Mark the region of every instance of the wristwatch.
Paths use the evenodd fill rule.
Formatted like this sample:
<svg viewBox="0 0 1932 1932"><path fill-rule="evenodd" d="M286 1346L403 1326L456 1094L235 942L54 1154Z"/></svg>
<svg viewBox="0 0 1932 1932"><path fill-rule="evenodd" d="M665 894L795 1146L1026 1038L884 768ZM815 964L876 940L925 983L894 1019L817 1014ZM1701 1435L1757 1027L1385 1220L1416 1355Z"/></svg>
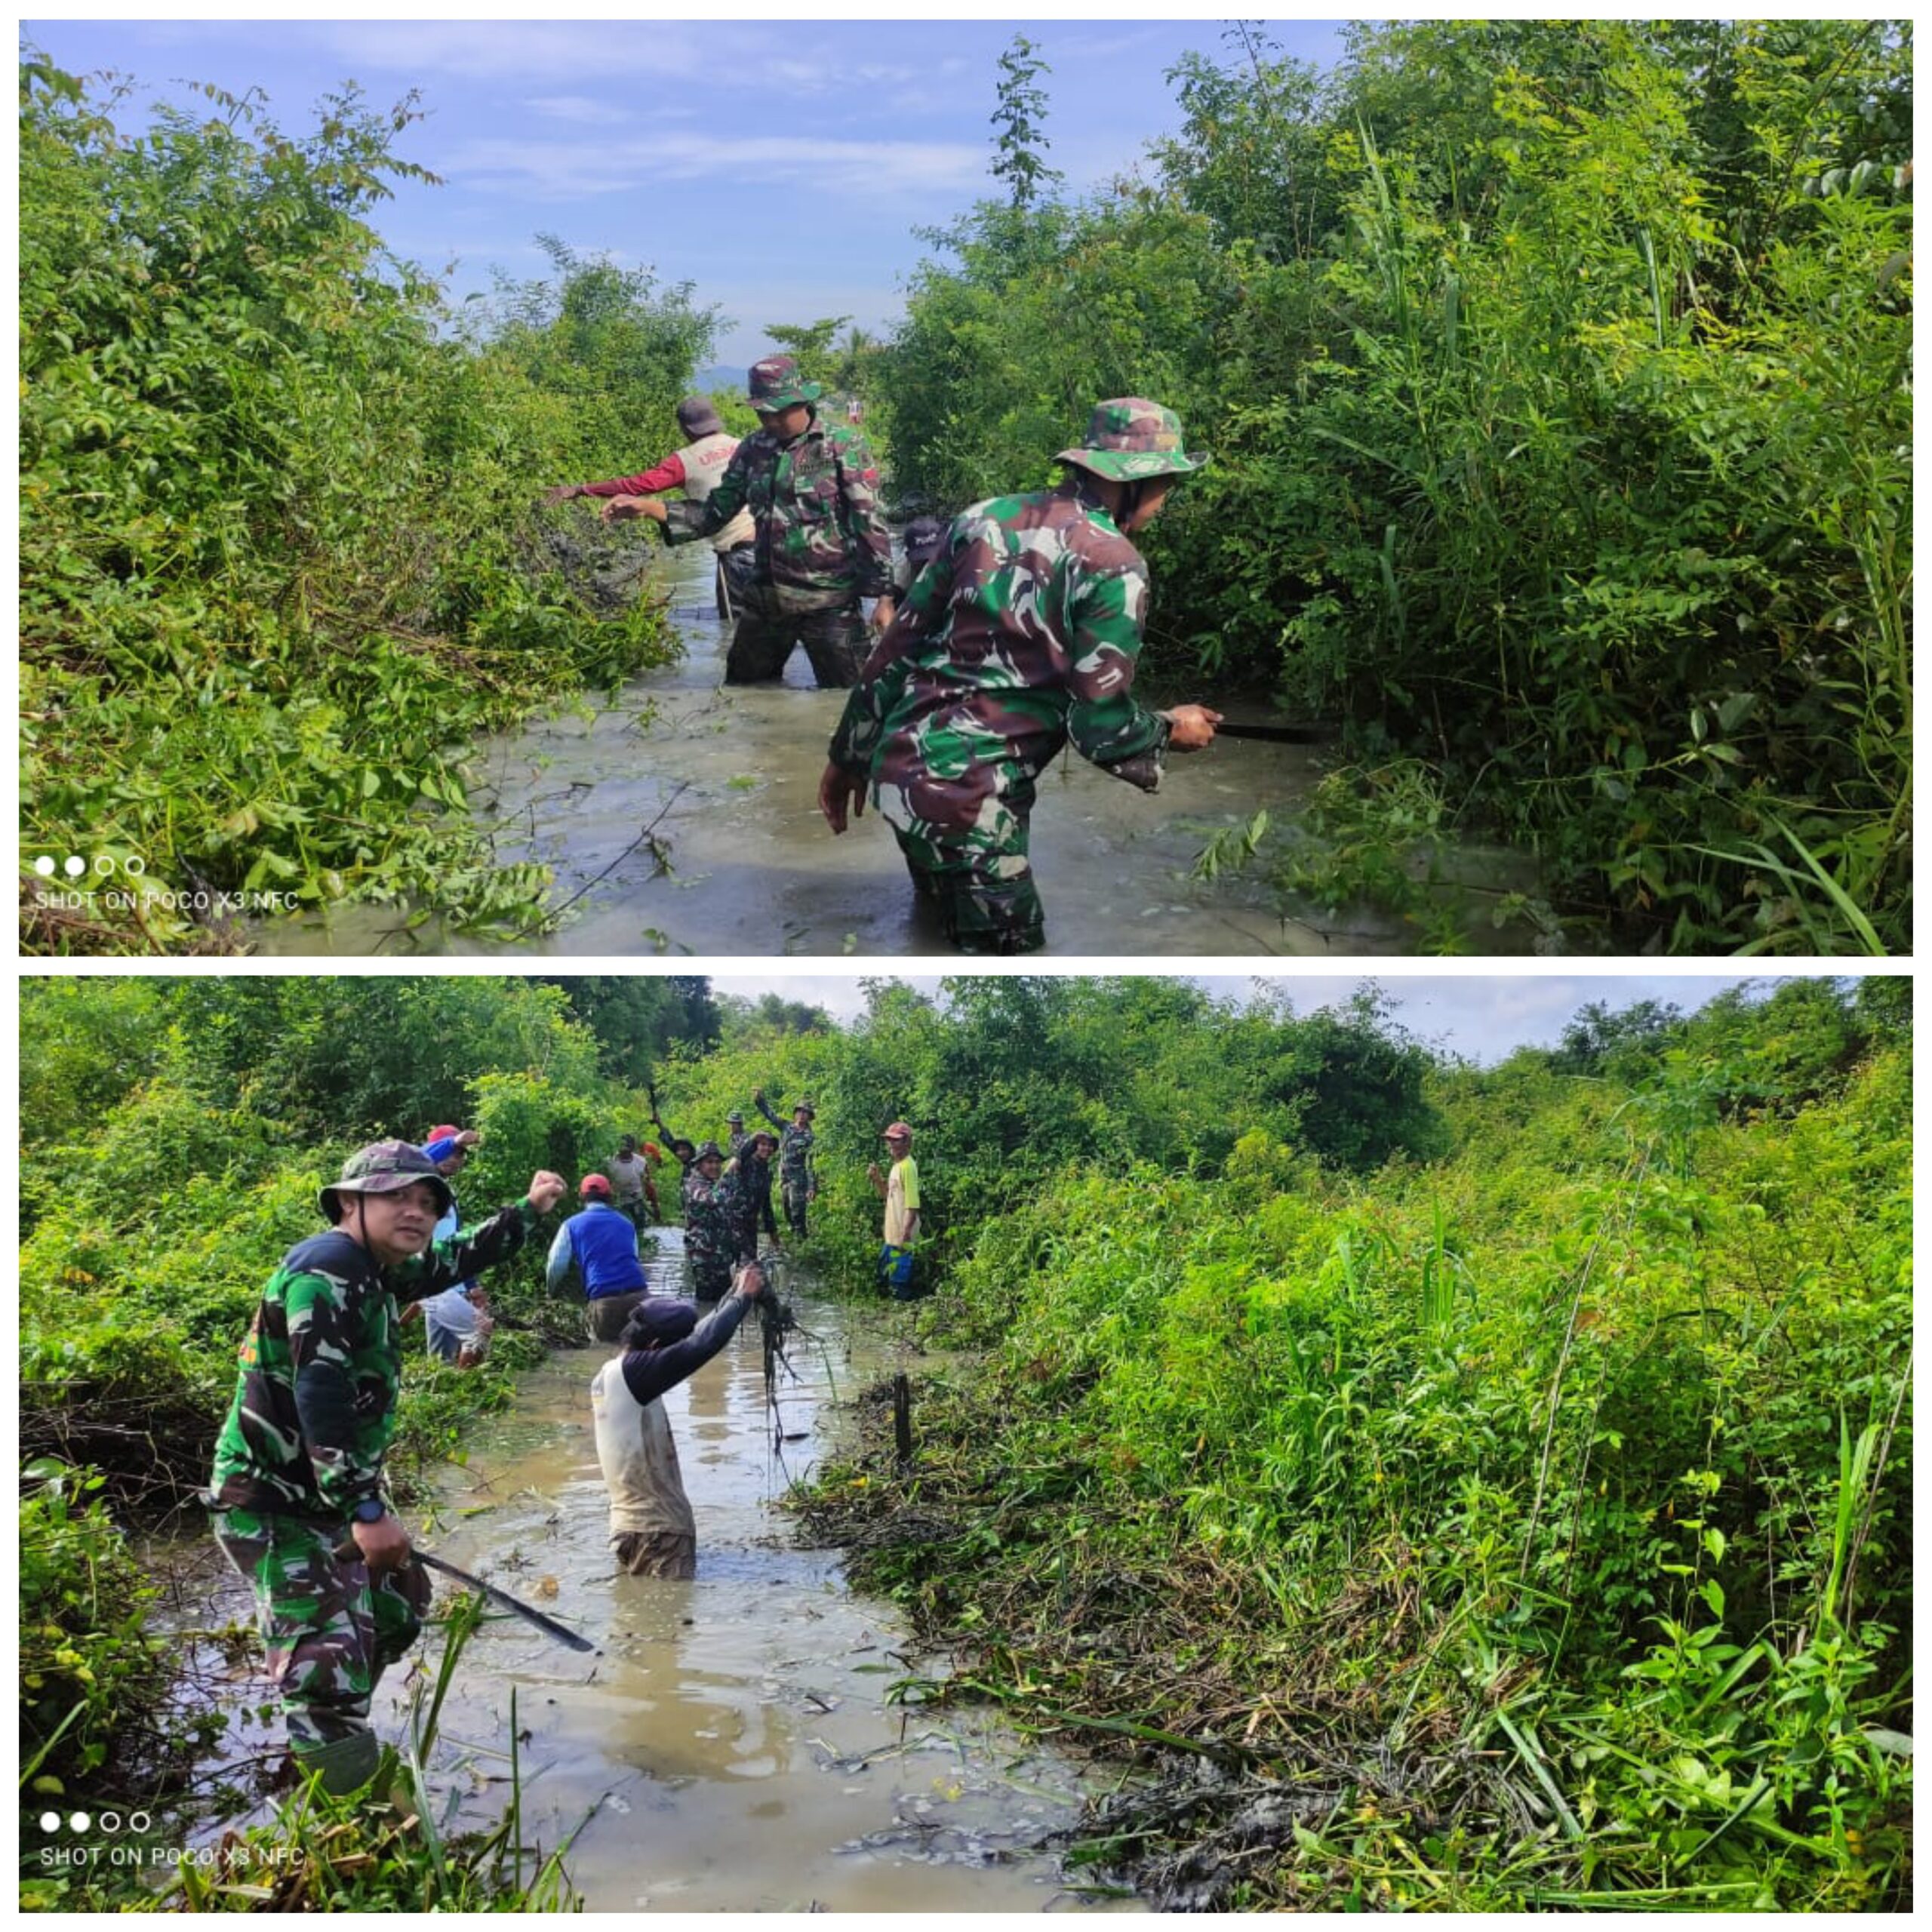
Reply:
<svg viewBox="0 0 1932 1932"><path fill-rule="evenodd" d="M380 1498L370 1497L363 1500L355 1506L352 1512L353 1520L358 1523L373 1524L380 1521L387 1514L386 1506Z"/></svg>

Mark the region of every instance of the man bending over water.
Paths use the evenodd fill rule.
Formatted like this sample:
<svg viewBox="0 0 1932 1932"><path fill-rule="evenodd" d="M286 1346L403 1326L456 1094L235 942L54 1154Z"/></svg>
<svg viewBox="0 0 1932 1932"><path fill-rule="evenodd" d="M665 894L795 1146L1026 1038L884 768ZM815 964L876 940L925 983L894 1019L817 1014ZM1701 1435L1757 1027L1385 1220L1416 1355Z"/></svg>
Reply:
<svg viewBox="0 0 1932 1932"><path fill-rule="evenodd" d="M683 1486L674 1439L660 1398L716 1355L734 1334L765 1283L755 1262L740 1269L730 1294L700 1324L694 1304L654 1297L636 1305L620 1339L624 1352L608 1361L591 1383L592 1407L599 1461L610 1495L611 1542L620 1567L632 1574L688 1580L695 1575L695 1521Z"/></svg>

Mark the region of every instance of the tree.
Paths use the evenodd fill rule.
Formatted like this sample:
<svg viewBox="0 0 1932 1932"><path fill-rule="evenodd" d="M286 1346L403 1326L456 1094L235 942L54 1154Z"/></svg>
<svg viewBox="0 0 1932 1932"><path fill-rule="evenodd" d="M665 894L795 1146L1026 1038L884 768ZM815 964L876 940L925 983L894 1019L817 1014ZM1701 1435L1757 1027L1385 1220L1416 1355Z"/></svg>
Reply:
<svg viewBox="0 0 1932 1932"><path fill-rule="evenodd" d="M1038 55L1035 44L1019 33L998 59L1001 76L998 86L998 104L990 119L997 131L992 174L1008 186L1012 207L1020 210L1031 206L1043 189L1063 179L1060 173L1046 166L1044 156L1049 145L1044 131L1047 99L1037 78L1051 70Z"/></svg>
<svg viewBox="0 0 1932 1932"><path fill-rule="evenodd" d="M795 355L801 379L831 388L839 387L838 373L842 364L833 343L839 329L851 320L848 315L819 318L809 325L767 324L765 333L774 344Z"/></svg>
<svg viewBox="0 0 1932 1932"><path fill-rule="evenodd" d="M1676 1007L1647 998L1620 1011L1613 1011L1603 1002L1592 1002L1582 1008L1564 1028L1559 1046L1548 1055L1549 1066L1557 1072L1592 1076L1609 1072L1629 1080L1660 1062L1664 1051L1677 1041L1683 1016Z"/></svg>
<svg viewBox="0 0 1932 1932"><path fill-rule="evenodd" d="M500 277L494 300L486 307L484 333L538 388L565 399L578 441L583 469L605 472L635 466L638 437L669 428L669 414L699 365L711 355L719 312L693 303L691 282L660 286L651 268L623 268L605 255L581 255L553 235L536 238L554 266L554 278L518 282Z"/></svg>

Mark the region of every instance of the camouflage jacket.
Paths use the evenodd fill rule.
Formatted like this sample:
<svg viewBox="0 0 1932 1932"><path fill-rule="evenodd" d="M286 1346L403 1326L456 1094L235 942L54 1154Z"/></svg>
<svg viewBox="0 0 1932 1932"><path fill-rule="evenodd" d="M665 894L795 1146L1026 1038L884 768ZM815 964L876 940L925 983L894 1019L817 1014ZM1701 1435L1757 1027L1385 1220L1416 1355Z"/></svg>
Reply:
<svg viewBox="0 0 1932 1932"><path fill-rule="evenodd" d="M809 1191L814 1185L812 1162L815 1138L814 1129L786 1121L762 1098L756 1103L764 1116L779 1133L780 1142L778 1159L780 1187Z"/></svg>
<svg viewBox="0 0 1932 1932"><path fill-rule="evenodd" d="M1168 726L1131 695L1148 600L1148 574L1141 555L1076 481L1048 491L991 500L961 513L866 663L831 744L830 758L844 771L872 781L874 800L890 823L945 841L980 825L987 799L1016 792L1029 798L1032 783L1066 742L1111 774L1150 792L1158 787Z"/></svg>
<svg viewBox="0 0 1932 1932"><path fill-rule="evenodd" d="M694 1272L729 1263L737 1257L740 1244L739 1233L743 1205L742 1185L737 1174L722 1174L716 1182L709 1182L694 1168L685 1176L682 1192L686 1226L685 1251Z"/></svg>
<svg viewBox="0 0 1932 1932"><path fill-rule="evenodd" d="M769 1161L749 1151L749 1147L739 1158L737 1202L736 1210L740 1253L751 1256L757 1252L761 1232L776 1238L777 1231L771 1195L771 1167Z"/></svg>
<svg viewBox="0 0 1932 1932"><path fill-rule="evenodd" d="M878 498L878 468L862 435L847 426L827 424L816 417L803 434L788 444L761 429L743 440L715 488L705 503L667 503L665 537L673 545L708 538L747 506L755 519L755 586L769 608L763 614L780 617L842 607L857 598L891 593L891 540Z"/></svg>
<svg viewBox="0 0 1932 1932"><path fill-rule="evenodd" d="M539 1220L527 1201L504 1209L477 1226L436 1242L423 1255L386 1270L346 1234L333 1230L302 1242L288 1253L265 1287L239 1355L237 1389L218 1438L211 1484L216 1506L340 1521L361 1501L381 1496L383 1457L393 1430L401 1366L400 1306L446 1289L516 1254Z"/></svg>

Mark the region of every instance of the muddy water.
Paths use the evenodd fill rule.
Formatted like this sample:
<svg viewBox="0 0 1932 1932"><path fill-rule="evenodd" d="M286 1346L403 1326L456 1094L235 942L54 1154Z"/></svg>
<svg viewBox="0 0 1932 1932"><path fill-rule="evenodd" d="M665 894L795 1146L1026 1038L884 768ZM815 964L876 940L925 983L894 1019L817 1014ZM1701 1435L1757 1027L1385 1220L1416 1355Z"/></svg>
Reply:
<svg viewBox="0 0 1932 1932"><path fill-rule="evenodd" d="M780 1378L775 1412L768 1406L756 1317L697 1376L664 1398L700 1531L699 1576L682 1583L617 1574L608 1549L608 1507L589 1418L588 1385L605 1350L565 1351L521 1380L515 1411L478 1425L467 1469L451 1473L420 1532L425 1546L542 1607L594 1640L603 1656L582 1657L512 1618L488 1621L473 1640L445 1710L431 1777L457 1827L494 1823L507 1804L511 1690L522 1743L525 1840L552 1850L577 1833L566 1866L589 1910L1035 1911L1094 1902L1069 1888L1041 1835L1076 1817L1081 1791L1072 1768L986 1717L900 1709L888 1694L904 1678L940 1675L943 1663L917 1654L891 1607L850 1592L832 1552L798 1549L772 1500L826 1453L837 1427L829 1408L893 1366L891 1310L851 1309L799 1297L799 1318L817 1339L790 1338L796 1381ZM374 1720L385 1737L407 1735L407 1684L396 1672L379 1689ZM678 1233L666 1229L653 1275L674 1292L683 1287Z"/></svg>
<svg viewBox="0 0 1932 1932"><path fill-rule="evenodd" d="M611 710L563 712L480 746L472 768L498 825L500 857L538 860L555 869L558 903L582 893L560 931L508 943L468 939L432 921L411 933L393 909L343 908L323 921L278 921L251 933L261 952L359 955L381 951L518 955L950 955L952 949L915 903L891 832L871 814L839 838L830 835L816 810L817 787L844 694L814 690L803 651L795 651L781 685L725 688L721 682L728 629L710 613L710 553L700 546L657 552L650 581L670 601L688 646L682 662L635 681ZM1269 888L1251 878L1198 882L1189 869L1208 835L1266 808L1278 821L1292 818L1316 781L1315 753L1308 748L1230 740L1171 761L1159 794L1143 795L1069 753L1043 776L1032 826L1032 857L1048 909L1048 952L1064 956L1401 953L1415 944L1414 930L1393 918L1353 910L1340 920L1281 920ZM1471 848L1458 869L1489 888L1524 890L1533 884L1520 860ZM1476 946L1488 952L1527 950L1530 935L1484 928ZM668 868L637 841L649 826L669 851Z"/></svg>

